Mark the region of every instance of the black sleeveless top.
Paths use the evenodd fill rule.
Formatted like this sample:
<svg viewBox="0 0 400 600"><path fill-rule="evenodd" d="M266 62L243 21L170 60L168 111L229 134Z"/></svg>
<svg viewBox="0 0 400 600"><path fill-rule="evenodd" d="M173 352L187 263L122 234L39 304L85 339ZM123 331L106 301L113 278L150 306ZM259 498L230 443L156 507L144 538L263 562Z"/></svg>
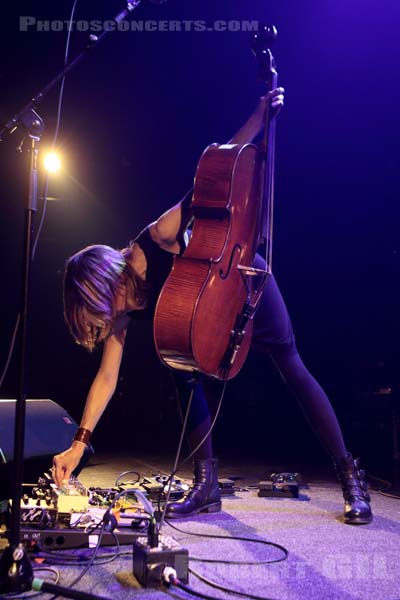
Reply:
<svg viewBox="0 0 400 600"><path fill-rule="evenodd" d="M145 283L148 287L147 294L147 305L145 309L129 311L128 316L136 320L149 319L153 318L159 294L172 268L175 254L161 248L152 238L148 226L131 242L139 245L145 256L147 264ZM179 241L181 252L183 251L183 243Z"/></svg>
<svg viewBox="0 0 400 600"><path fill-rule="evenodd" d="M132 242L138 244L144 253L147 262L146 279L146 284L148 287L148 299L146 308L141 310L134 310L127 314L133 319L153 319L158 298L162 288L172 268L175 254L162 249L152 238L149 229L147 225ZM181 202L181 225L177 237L180 248L179 254L183 253L186 247L184 237L184 233L187 229L188 225L192 218L191 204L193 188L186 193Z"/></svg>

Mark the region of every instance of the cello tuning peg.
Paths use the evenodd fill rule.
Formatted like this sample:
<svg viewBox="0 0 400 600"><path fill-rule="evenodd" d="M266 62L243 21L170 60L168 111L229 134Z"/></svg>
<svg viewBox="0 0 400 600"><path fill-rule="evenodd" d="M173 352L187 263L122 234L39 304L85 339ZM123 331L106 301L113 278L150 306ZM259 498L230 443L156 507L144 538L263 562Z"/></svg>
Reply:
<svg viewBox="0 0 400 600"><path fill-rule="evenodd" d="M265 50L274 42L277 37L277 30L275 26L270 24L260 24L257 32L251 34L251 42L252 48L255 53Z"/></svg>
<svg viewBox="0 0 400 600"><path fill-rule="evenodd" d="M273 25L262 25L261 30L262 33L264 37L269 39L270 43L274 42L277 37L278 31L277 33L277 28Z"/></svg>

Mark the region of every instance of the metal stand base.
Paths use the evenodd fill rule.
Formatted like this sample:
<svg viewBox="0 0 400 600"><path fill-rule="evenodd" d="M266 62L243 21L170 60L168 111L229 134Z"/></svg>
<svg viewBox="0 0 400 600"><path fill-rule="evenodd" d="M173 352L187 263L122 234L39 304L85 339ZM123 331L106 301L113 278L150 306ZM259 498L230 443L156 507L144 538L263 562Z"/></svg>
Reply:
<svg viewBox="0 0 400 600"><path fill-rule="evenodd" d="M18 546L11 546L5 549L1 555L0 568L0 588L3 593L18 593L32 590L33 575L33 571L30 560L26 554L23 545L19 544Z"/></svg>

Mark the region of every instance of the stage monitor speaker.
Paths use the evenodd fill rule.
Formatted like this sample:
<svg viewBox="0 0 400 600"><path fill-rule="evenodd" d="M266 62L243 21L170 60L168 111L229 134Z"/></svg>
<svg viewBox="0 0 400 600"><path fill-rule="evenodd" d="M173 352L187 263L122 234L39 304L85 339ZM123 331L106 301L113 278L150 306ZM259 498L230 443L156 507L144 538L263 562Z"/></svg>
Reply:
<svg viewBox="0 0 400 600"><path fill-rule="evenodd" d="M49 399L27 399L26 404L24 461L24 482L36 482L38 476L51 467L53 455L63 451L68 448L77 429L77 424L63 408L55 402ZM14 435L16 399L0 399L0 500L10 493L10 485L13 473ZM91 447L74 473L78 473L93 452Z"/></svg>
<svg viewBox="0 0 400 600"><path fill-rule="evenodd" d="M56 454L68 448L77 429L77 425L65 410L51 399L26 399L25 443L24 452L25 458L34 458ZM14 432L16 399L0 399L0 459L4 464L13 460L14 448Z"/></svg>

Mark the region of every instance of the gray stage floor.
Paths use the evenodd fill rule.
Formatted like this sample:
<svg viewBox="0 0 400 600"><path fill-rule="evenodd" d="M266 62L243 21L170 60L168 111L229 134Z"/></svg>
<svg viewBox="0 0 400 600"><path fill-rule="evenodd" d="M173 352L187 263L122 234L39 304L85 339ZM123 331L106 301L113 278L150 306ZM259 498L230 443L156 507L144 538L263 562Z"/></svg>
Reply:
<svg viewBox="0 0 400 600"><path fill-rule="evenodd" d="M265 476L265 471L287 469L288 465L266 465L253 462L221 460L221 477L241 477L236 482L242 489L233 496L224 499L222 512L173 522L186 533L165 526L165 534L171 535L189 550L190 568L202 576L212 580L223 586L258 597L286 600L315 599L370 600L399 598L400 564L400 501L382 495L376 491L371 492L375 517L372 524L361 526L344 525L341 517L343 502L341 492L328 467L317 469L305 466L301 469L308 488L302 490L303 500L260 498L252 486ZM129 576L131 569L130 546L122 546L123 555L106 564L92 566L76 587L104 597L124 600L130 598L146 599L167 598L167 594L182 598L191 597L181 590L141 589ZM122 456L96 456L78 478L87 486L112 486L120 473L128 469L138 470L142 476L169 470L173 461L153 457L131 460ZM290 552L287 561L271 564L253 564L278 558L281 554L277 549L263 544L234 540L235 536L276 543L284 546ZM189 583L195 590L217 598L231 598L235 596L209 586L192 573ZM67 585L78 575L82 566L60 566L60 585ZM201 562L205 558L250 563L240 565L236 564ZM194 536L188 533L226 535L228 540ZM113 548L101 548L101 553L109 556ZM190 469L184 469L180 474L190 478ZM87 553L91 550L73 552Z"/></svg>

